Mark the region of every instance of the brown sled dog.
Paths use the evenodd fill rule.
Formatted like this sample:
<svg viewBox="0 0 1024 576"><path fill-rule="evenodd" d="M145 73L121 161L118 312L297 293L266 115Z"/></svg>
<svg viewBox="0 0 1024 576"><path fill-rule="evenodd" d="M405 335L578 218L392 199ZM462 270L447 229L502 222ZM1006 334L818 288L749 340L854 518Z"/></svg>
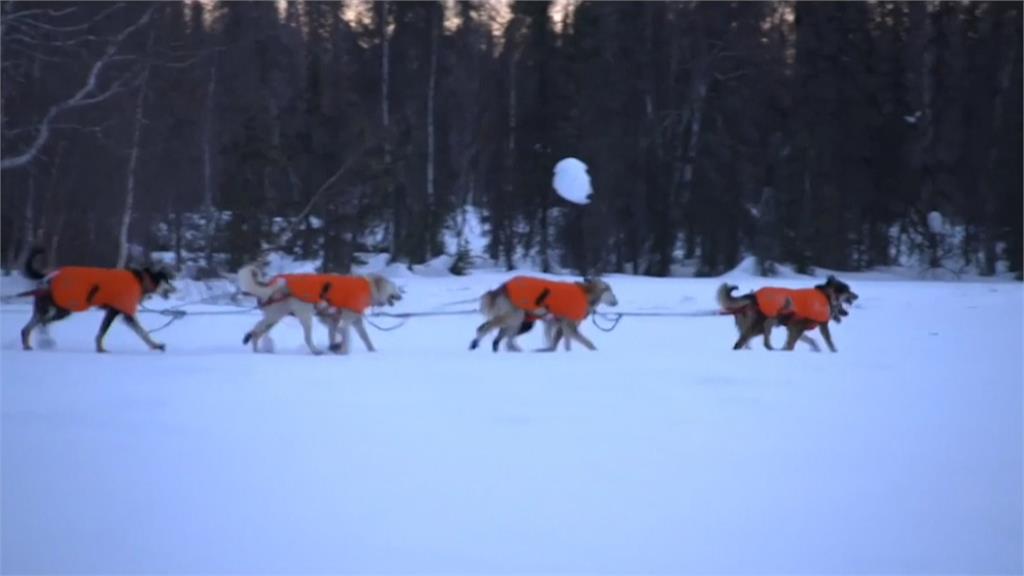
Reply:
<svg viewBox="0 0 1024 576"><path fill-rule="evenodd" d="M495 329L499 329L498 335L492 343L492 350L497 351L502 339L506 339L506 348L511 351L521 350L514 340L516 336L529 331L537 320L544 320L548 345L543 351L554 350L559 338L575 339L589 349L595 350L593 343L579 332L578 325L600 302L612 306L617 305L617 300L609 285L601 279L588 277L579 282L562 282L526 276L517 276L483 295L480 302L480 310L488 319L477 328L476 336L471 343L470 349L475 349L482 338ZM552 343L552 334L556 335Z"/></svg>
<svg viewBox="0 0 1024 576"><path fill-rule="evenodd" d="M825 282L812 288L799 290L768 287L738 297L731 295L738 287L722 283L717 292L717 299L723 310L734 315L740 335L733 348L738 350L746 347L752 338L763 335L765 347L771 351L770 332L777 324L787 328L788 335L784 350L792 350L798 339L807 343L816 351L820 350L816 342L804 333L820 326L823 338L831 351L836 352L831 336L829 326L830 321L841 322L841 318L849 314L843 307L844 304L852 304L858 297L847 284L830 275Z"/></svg>

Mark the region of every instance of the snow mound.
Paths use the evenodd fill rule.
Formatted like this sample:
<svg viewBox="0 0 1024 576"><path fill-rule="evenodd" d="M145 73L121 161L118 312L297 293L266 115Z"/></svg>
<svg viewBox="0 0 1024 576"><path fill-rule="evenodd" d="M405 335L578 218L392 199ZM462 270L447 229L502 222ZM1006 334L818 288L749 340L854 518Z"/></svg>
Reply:
<svg viewBox="0 0 1024 576"><path fill-rule="evenodd" d="M455 260L454 256L445 254L437 257L423 264L412 266L413 271L416 275L424 277L444 277L451 276L450 269Z"/></svg>
<svg viewBox="0 0 1024 576"><path fill-rule="evenodd" d="M355 273L360 274L382 273L388 266L390 255L386 253L359 253L358 257L366 263L354 267Z"/></svg>
<svg viewBox="0 0 1024 576"><path fill-rule="evenodd" d="M720 277L724 279L748 279L750 278L763 279L764 277L760 275L756 256L747 256L734 268ZM776 273L774 278L811 278L811 276L797 273L795 270L788 266L776 263Z"/></svg>

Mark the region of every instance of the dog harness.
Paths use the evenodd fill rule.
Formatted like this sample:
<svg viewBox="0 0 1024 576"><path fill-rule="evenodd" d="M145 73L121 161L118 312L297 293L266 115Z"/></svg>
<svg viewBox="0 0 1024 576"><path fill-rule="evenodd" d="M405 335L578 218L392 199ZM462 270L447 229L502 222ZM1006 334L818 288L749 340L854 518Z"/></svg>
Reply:
<svg viewBox="0 0 1024 576"><path fill-rule="evenodd" d="M759 308L764 315L772 317L790 313L801 319L813 322L815 326L828 323L831 316L831 310L828 299L824 293L814 288L796 290L790 289L766 287L755 292L755 297ZM792 310L783 310L788 298L792 303Z"/></svg>
<svg viewBox="0 0 1024 576"><path fill-rule="evenodd" d="M134 316L143 296L142 286L136 276L130 270L87 267L62 267L49 275L49 289L54 302L59 307L74 312L84 311L92 307L108 307L130 316Z"/></svg>
<svg viewBox="0 0 1024 576"><path fill-rule="evenodd" d="M554 316L578 322L583 320L588 314L588 306L586 294L581 286L575 283L567 282L557 282L539 278L524 276L517 276L508 281L505 285L506 292L511 302L517 307L525 311L530 315L539 308L543 307Z"/></svg>
<svg viewBox="0 0 1024 576"><path fill-rule="evenodd" d="M329 274L286 274L277 277L273 280L283 279L291 296L311 304L325 303L335 308L347 310L361 314L372 305L372 290L370 282L367 278L360 276Z"/></svg>

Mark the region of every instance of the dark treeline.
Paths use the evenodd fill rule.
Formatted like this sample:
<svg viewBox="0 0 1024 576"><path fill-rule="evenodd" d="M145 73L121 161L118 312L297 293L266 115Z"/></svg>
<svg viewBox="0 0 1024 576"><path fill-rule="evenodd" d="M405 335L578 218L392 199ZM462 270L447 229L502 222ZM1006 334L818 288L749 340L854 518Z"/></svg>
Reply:
<svg viewBox="0 0 1024 576"><path fill-rule="evenodd" d="M327 270L349 270L357 252L380 251L401 262L422 263L463 243L468 206L485 218L489 256L501 265L666 275L685 262L700 274L720 274L751 253L766 274L778 263L849 270L900 264L993 274L1022 267L1022 4L1010 2L549 3L353 2L89 3L3 2L2 7L2 256L5 267L15 266L33 243L47 246L52 262L120 265L156 250L169 252L193 274L235 267L275 242L296 256L320 259ZM568 155L588 162L595 189L594 202L582 208L563 201L551 191L552 167Z"/></svg>

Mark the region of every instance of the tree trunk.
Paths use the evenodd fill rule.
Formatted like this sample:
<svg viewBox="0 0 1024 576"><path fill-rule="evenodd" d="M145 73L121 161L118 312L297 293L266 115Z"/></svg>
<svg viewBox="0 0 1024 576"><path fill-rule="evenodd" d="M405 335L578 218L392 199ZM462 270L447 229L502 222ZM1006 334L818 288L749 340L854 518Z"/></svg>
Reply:
<svg viewBox="0 0 1024 576"><path fill-rule="evenodd" d="M213 179L213 135L214 107L217 79L217 63L215 59L210 65L210 75L206 97L203 133L203 183L204 187L203 210L206 218L204 233L205 252L203 265L211 269L214 267L213 256L218 217L214 202L215 189Z"/></svg>
<svg viewBox="0 0 1024 576"><path fill-rule="evenodd" d="M182 211L176 202L173 216L174 222L174 246L175 266L176 270L180 272L183 267L183 216Z"/></svg>
<svg viewBox="0 0 1024 576"><path fill-rule="evenodd" d="M145 113L144 106L150 68L148 64L143 70L140 81L140 85L136 102L132 143L132 147L130 151L124 209L120 224L118 238L118 251L116 267L124 268L128 262L129 232L133 214L136 183L136 171L140 149L142 129L145 119ZM147 53L149 53L153 43L154 33L151 31L147 43Z"/></svg>
<svg viewBox="0 0 1024 576"><path fill-rule="evenodd" d="M381 46L381 77L380 102L381 124L383 135L384 160L386 169L392 169L392 155L390 133L390 18L390 3L386 0L377 3L378 11L378 22ZM390 258L393 262L399 256L399 234L398 225L401 212L400 197L396 186L390 181L387 185L392 207L392 217L388 227L389 231L389 244Z"/></svg>
<svg viewBox="0 0 1024 576"><path fill-rule="evenodd" d="M540 263L541 271L547 273L551 271L550 258L549 253L550 249L549 242L549 225L548 221L549 199L550 193L543 194L540 217L540 236L539 240L540 246Z"/></svg>
<svg viewBox="0 0 1024 576"><path fill-rule="evenodd" d="M429 261L433 256L433 246L435 237L434 230L436 216L435 179L435 117L436 113L435 102L437 67L438 37L438 29L440 21L435 14L439 9L440 5L434 5L431 11L431 20L430 59L427 98L427 154L426 177L426 228L428 235L426 245L426 256Z"/></svg>
<svg viewBox="0 0 1024 576"><path fill-rule="evenodd" d="M1003 111L1005 97L1010 87L1012 73L1019 42L1014 42L1012 36L1013 32L1008 24L1004 22L1009 37L1002 44L1009 47L999 73L997 89L992 105L992 113L991 142L982 176L981 189L984 198L982 243L984 257L981 271L982 275L990 276L995 274L998 257L996 248L998 224L997 201L993 182L999 150L998 135L1003 122Z"/></svg>
<svg viewBox="0 0 1024 576"><path fill-rule="evenodd" d="M508 59L508 75L509 89L507 115L507 126L508 136L505 159L505 175L502 192L503 197L501 202L503 206L502 224L503 232L503 246L507 269L511 271L514 267L514 252L515 248L513 218L510 208L513 193L512 180L515 168L517 117L516 112L517 90L517 80L516 67L518 55L514 47L510 47Z"/></svg>
<svg viewBox="0 0 1024 576"><path fill-rule="evenodd" d="M36 176L34 171L31 171L29 175L28 190L23 221L22 237L24 240L20 253L11 264L12 269L17 267L17 264L27 258L35 242L36 233L35 218L37 198L36 187ZM59 156L63 147L58 150L58 158L55 167L59 165L60 160ZM12 249L14 244L12 241Z"/></svg>
<svg viewBox="0 0 1024 576"><path fill-rule="evenodd" d="M933 104L936 58L936 53L931 8L927 3L910 4L911 16L911 26L916 31L911 50L920 55L920 63L917 69L918 85L915 89L919 118L916 124L917 136L914 146L915 165L920 187L920 203L923 214L927 214L936 208L934 204L934 108ZM938 240L935 234L928 230L926 237L928 267L937 267L941 265Z"/></svg>
<svg viewBox="0 0 1024 576"><path fill-rule="evenodd" d="M61 204L56 220L54 224L52 233L50 237L49 250L46 261L48 266L54 266L58 261L57 257L59 250L63 227L67 212ZM89 229L92 233L95 229L93 224ZM91 219L91 223L95 224L95 219Z"/></svg>

